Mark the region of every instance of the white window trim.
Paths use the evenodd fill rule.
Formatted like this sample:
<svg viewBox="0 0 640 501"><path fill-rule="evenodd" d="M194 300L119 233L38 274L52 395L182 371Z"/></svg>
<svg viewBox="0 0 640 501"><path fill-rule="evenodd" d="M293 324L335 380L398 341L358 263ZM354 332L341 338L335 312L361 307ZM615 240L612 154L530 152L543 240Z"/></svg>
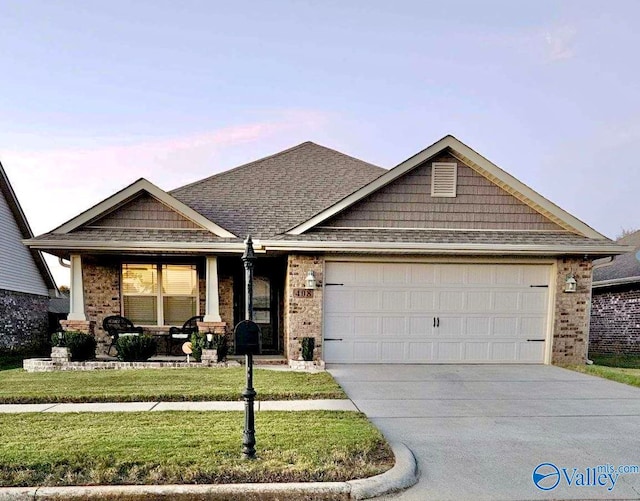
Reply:
<svg viewBox="0 0 640 501"><path fill-rule="evenodd" d="M143 324L140 326L147 327L166 327L164 320L164 309L162 287L162 267L171 263L143 263L127 262L121 264L120 273L122 278L123 265L134 265L141 264L153 266L157 275L157 292L156 296L157 322L155 325ZM196 266L196 293L192 295L182 294L172 294L167 296L174 297L194 297L196 306L196 316L200 316L200 305L199 282L198 270ZM125 294L121 286L121 315L126 317L124 309L124 297L129 296L150 297L152 294ZM196 265L184 265L187 266L194 266Z"/></svg>
<svg viewBox="0 0 640 501"><path fill-rule="evenodd" d="M457 196L457 163L447 162L432 162L431 179L431 196L435 198L453 198ZM454 178L453 181L453 191L446 193L435 193L435 172L438 167L445 167L449 168L453 167Z"/></svg>

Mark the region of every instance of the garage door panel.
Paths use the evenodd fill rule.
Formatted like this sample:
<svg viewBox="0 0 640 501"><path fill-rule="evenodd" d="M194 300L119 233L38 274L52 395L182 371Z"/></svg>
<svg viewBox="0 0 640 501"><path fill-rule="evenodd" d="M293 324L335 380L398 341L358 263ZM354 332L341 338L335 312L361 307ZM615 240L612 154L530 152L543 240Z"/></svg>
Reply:
<svg viewBox="0 0 640 501"><path fill-rule="evenodd" d="M495 292L493 297L494 307L494 312L508 312L517 311L519 307L519 299L520 293L516 291L505 291L503 292Z"/></svg>
<svg viewBox="0 0 640 501"><path fill-rule="evenodd" d="M433 331L433 316L412 316L409 320L409 334L413 336L424 335L422 336L432 335Z"/></svg>
<svg viewBox="0 0 640 501"><path fill-rule="evenodd" d="M354 283L360 285L378 285L382 283L382 264L376 263L358 263L355 269L354 278Z"/></svg>
<svg viewBox="0 0 640 501"><path fill-rule="evenodd" d="M421 363L431 362L434 360L433 355L433 350L434 342L409 342L408 345L408 357L407 357L410 362L423 362Z"/></svg>
<svg viewBox="0 0 640 501"><path fill-rule="evenodd" d="M517 361L518 343L509 341L505 342L498 342L500 341L491 343L491 359L495 361L509 362L513 362Z"/></svg>
<svg viewBox="0 0 640 501"><path fill-rule="evenodd" d="M463 361L463 342L438 342L436 346L436 350L437 354L436 357L438 361L443 362L459 362Z"/></svg>
<svg viewBox="0 0 640 501"><path fill-rule="evenodd" d="M387 362L401 362L406 359L405 348L405 343L401 342L380 342L381 354L381 359Z"/></svg>
<svg viewBox="0 0 640 501"><path fill-rule="evenodd" d="M411 285L424 286L434 285L436 282L436 266L434 265L413 263L409 265L409 273L410 281Z"/></svg>
<svg viewBox="0 0 640 501"><path fill-rule="evenodd" d="M372 342L353 342L354 358L354 362L362 362L366 363L371 362L380 362L381 360L379 354L379 342L372 341Z"/></svg>
<svg viewBox="0 0 640 501"><path fill-rule="evenodd" d="M518 360L524 362L537 362L543 358L544 354L544 347L545 343L541 342L528 342L524 341L526 342L522 342L518 345L519 353Z"/></svg>
<svg viewBox="0 0 640 501"><path fill-rule="evenodd" d="M383 317L382 322L382 336L392 336L396 338L404 336L408 334L407 323L407 318L398 316L394 317Z"/></svg>
<svg viewBox="0 0 640 501"><path fill-rule="evenodd" d="M409 304L409 292L406 290L390 290L382 292L382 311L385 312L407 311Z"/></svg>
<svg viewBox="0 0 640 501"><path fill-rule="evenodd" d="M490 344L487 342L465 342L464 347L465 361L481 362L490 360Z"/></svg>
<svg viewBox="0 0 640 501"><path fill-rule="evenodd" d="M492 310L492 302L493 294L489 293L486 291L470 291L466 293L466 312L476 312L480 313L483 312L488 312Z"/></svg>
<svg viewBox="0 0 640 501"><path fill-rule="evenodd" d="M345 312L350 312L354 311L355 305L355 291L338 287L333 287L325 289L328 293L325 294L324 302L324 306L326 314Z"/></svg>
<svg viewBox="0 0 640 501"><path fill-rule="evenodd" d="M464 334L465 332L466 337L487 337L491 335L492 323L492 319L489 317L481 317L475 316L473 317L467 317L466 322L465 329Z"/></svg>
<svg viewBox="0 0 640 501"><path fill-rule="evenodd" d="M379 337L382 333L381 327L382 321L381 317L368 316L357 316L353 318L354 328L354 335L359 336L372 336Z"/></svg>
<svg viewBox="0 0 640 501"><path fill-rule="evenodd" d="M544 312L546 309L547 297L547 293L534 290L530 292L525 292L521 293L521 311L528 313L535 313Z"/></svg>
<svg viewBox="0 0 640 501"><path fill-rule="evenodd" d="M413 312L418 312L433 311L435 308L435 292L431 291L423 290L413 290L409 292L410 296L409 305L409 310Z"/></svg>
<svg viewBox="0 0 640 501"><path fill-rule="evenodd" d="M465 310L465 292L461 290L452 290L448 291L441 291L438 295L438 302L437 307L439 312L459 312Z"/></svg>
<svg viewBox="0 0 640 501"><path fill-rule="evenodd" d="M330 362L388 363L543 363L546 342L527 341L545 339L548 325L548 287L529 287L549 284L551 267L547 265L387 263L365 262L336 263L328 261L325 273L328 281L345 285L325 288L324 330L325 338L343 339L343 342L325 342L325 361Z"/></svg>
<svg viewBox="0 0 640 501"><path fill-rule="evenodd" d="M352 310L356 312L363 312L380 311L382 304L382 291L371 289L366 289L364 290L358 290L354 291L353 305Z"/></svg>
<svg viewBox="0 0 640 501"><path fill-rule="evenodd" d="M382 265L382 282L386 285L405 285L410 282L409 265L402 263L386 263Z"/></svg>

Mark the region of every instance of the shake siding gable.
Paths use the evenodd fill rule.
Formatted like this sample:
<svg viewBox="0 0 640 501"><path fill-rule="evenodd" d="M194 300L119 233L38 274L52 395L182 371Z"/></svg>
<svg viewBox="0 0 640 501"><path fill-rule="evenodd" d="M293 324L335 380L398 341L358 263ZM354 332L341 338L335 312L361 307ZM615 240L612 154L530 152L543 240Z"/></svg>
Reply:
<svg viewBox="0 0 640 501"><path fill-rule="evenodd" d="M0 289L44 296L48 296L48 290L30 251L22 242L23 236L8 204L2 192L0 192Z"/></svg>
<svg viewBox="0 0 640 501"><path fill-rule="evenodd" d="M112 212L96 221L90 223L86 226L105 228L153 228L176 229L202 229L200 226L168 207L151 196L147 194L143 194Z"/></svg>
<svg viewBox="0 0 640 501"><path fill-rule="evenodd" d="M508 193L451 155L446 153L429 160L321 225L332 227L432 228L457 229L541 230L546 231L567 231ZM456 197L431 197L431 175L432 163L457 163L457 188Z"/></svg>

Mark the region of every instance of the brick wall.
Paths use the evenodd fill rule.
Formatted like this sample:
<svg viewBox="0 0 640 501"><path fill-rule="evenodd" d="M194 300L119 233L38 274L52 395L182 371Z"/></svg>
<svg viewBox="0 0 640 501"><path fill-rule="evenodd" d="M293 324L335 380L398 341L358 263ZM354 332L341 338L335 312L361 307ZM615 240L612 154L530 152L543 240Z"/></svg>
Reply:
<svg viewBox="0 0 640 501"><path fill-rule="evenodd" d="M103 319L108 316L121 314L120 285L121 266L118 261L105 257L83 256L82 260L85 313L88 322L95 322L94 334L98 344L96 350L97 354L106 354L111 342L110 338L102 328Z"/></svg>
<svg viewBox="0 0 640 501"><path fill-rule="evenodd" d="M557 262L556 297L553 332L552 364L582 364L586 363L588 338L590 301L591 297L591 261L586 261L580 258L560 258ZM573 274L577 282L577 293L564 293L566 279L568 274Z"/></svg>
<svg viewBox="0 0 640 501"><path fill-rule="evenodd" d="M315 348L314 359L322 359L322 310L323 296L322 281L324 266L324 258L320 256L304 255L288 255L285 289L284 334L285 357L295 360L300 358L301 352L300 337L315 337ZM309 270L314 270L318 286L313 292L313 298L299 298L294 295L295 289L302 289L305 285L305 279Z"/></svg>
<svg viewBox="0 0 640 501"><path fill-rule="evenodd" d="M47 340L48 332L48 309L49 301L48 297L0 289L0 350L18 350L38 346Z"/></svg>
<svg viewBox="0 0 640 501"><path fill-rule="evenodd" d="M629 354L640 355L640 288L637 283L631 286L602 289L595 289L593 293L591 313L591 320L589 340L589 352L597 354Z"/></svg>

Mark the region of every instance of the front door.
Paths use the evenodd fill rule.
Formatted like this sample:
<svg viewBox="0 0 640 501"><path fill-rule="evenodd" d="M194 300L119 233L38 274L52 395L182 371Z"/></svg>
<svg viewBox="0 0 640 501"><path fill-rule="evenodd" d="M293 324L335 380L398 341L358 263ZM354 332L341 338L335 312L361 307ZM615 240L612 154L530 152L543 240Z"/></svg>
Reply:
<svg viewBox="0 0 640 501"><path fill-rule="evenodd" d="M277 300L273 290L271 277L266 276L255 276L253 284L253 311L254 321L260 326L262 337L262 348L263 352L274 352L278 350L277 319Z"/></svg>

